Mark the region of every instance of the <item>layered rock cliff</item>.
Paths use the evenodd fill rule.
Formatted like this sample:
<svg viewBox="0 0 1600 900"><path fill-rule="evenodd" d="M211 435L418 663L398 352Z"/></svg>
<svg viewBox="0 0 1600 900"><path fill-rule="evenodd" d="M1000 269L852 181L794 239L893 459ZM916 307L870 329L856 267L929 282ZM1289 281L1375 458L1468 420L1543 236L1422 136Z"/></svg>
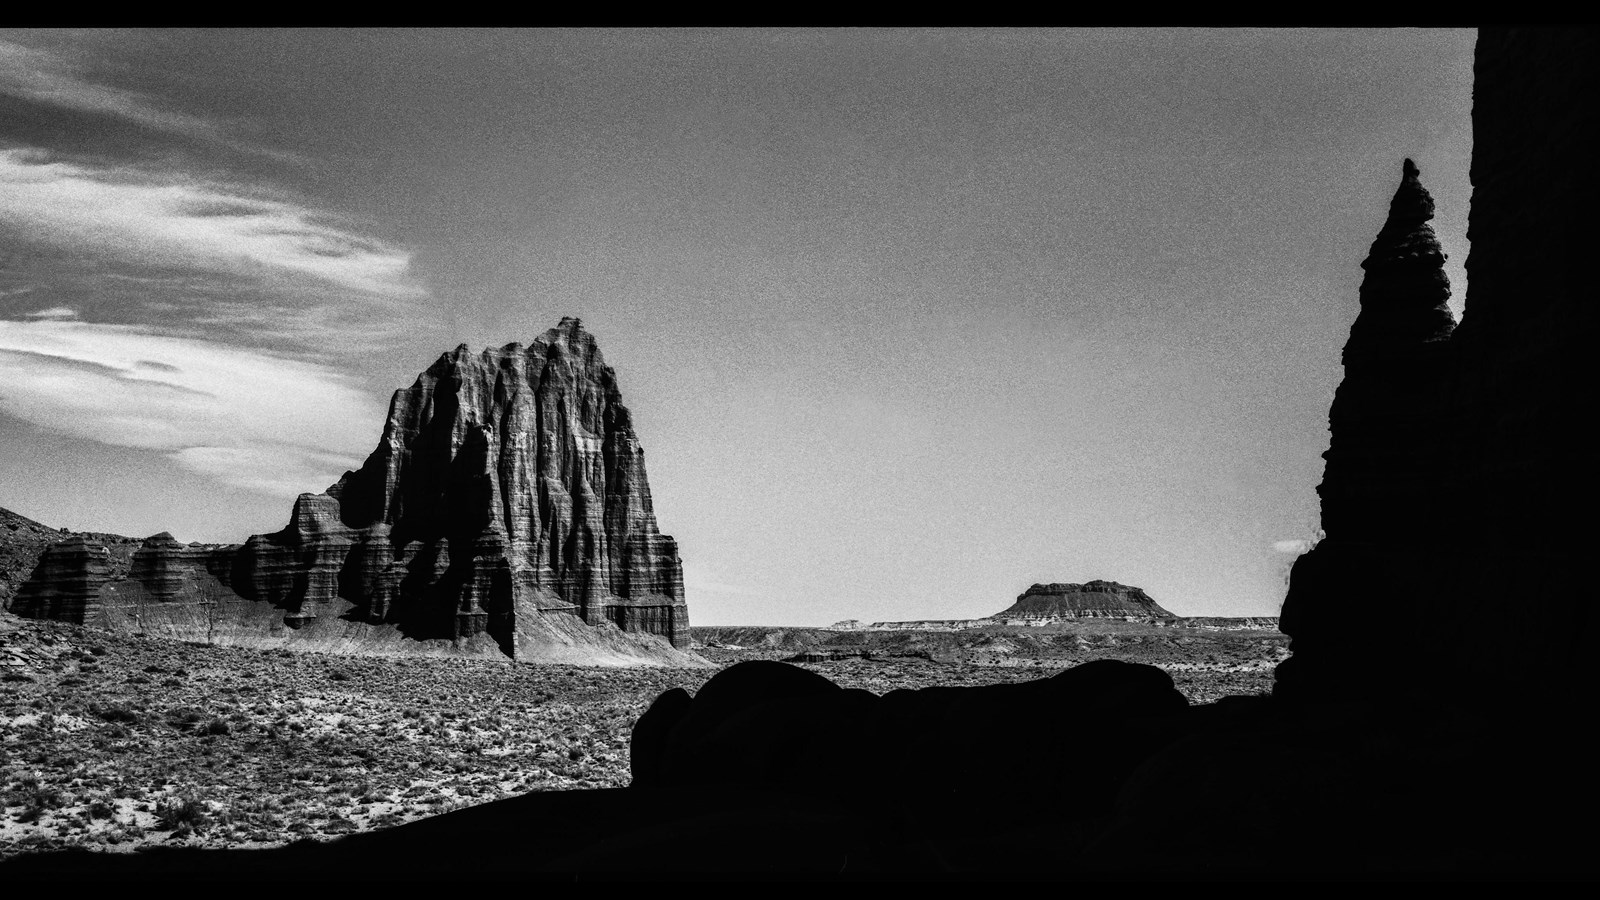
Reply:
<svg viewBox="0 0 1600 900"><path fill-rule="evenodd" d="M435 625L460 636L486 632L509 639L518 621L556 610L578 616L591 626L608 621L625 630L661 634L682 648L689 645L682 576L675 540L658 532L643 453L611 368L605 365L595 341L575 318L566 320L529 346L514 344L472 355L464 345L443 357L409 389L395 393L382 441L360 470L348 474L327 492L332 501L307 512L307 529L335 556L346 538L337 526L359 530L362 564L346 575L354 594L370 599L367 614L379 619L393 615L393 602L404 599L402 581L384 546L431 558L460 601Z"/></svg>
<svg viewBox="0 0 1600 900"><path fill-rule="evenodd" d="M442 356L411 387L394 393L381 441L363 465L321 494L301 494L283 531L250 537L242 546L185 545L164 532L114 554L105 540L77 539L47 549L9 608L20 615L100 624L232 641L290 633L353 649L405 650L407 644L570 663L657 658L690 663L688 623L677 543L657 528L641 447L610 367L577 319L565 319L533 342L472 353L464 346Z"/></svg>
<svg viewBox="0 0 1600 900"><path fill-rule="evenodd" d="M106 563L113 574L126 573L133 548L139 543L136 539L105 533L72 532L64 528L53 528L0 507L0 609L9 609L44 557L56 546L75 538L105 550ZM73 567L63 565L66 556L80 551L64 546L49 561L47 570L65 573ZM59 586L64 590L81 592L82 588L63 583Z"/></svg>
<svg viewBox="0 0 1600 900"><path fill-rule="evenodd" d="M47 548L63 539L63 532L0 507L0 608L9 607L12 598L28 577Z"/></svg>
<svg viewBox="0 0 1600 900"><path fill-rule="evenodd" d="M1595 306L1589 255L1600 240L1593 217L1600 191L1590 158L1600 127L1593 96L1600 87L1600 35L1588 29L1482 30L1475 60L1470 279L1463 320L1452 332L1442 306L1446 288L1436 242L1426 224L1432 206L1410 166L1367 263L1360 310L1344 352L1345 375L1330 413L1331 440L1321 492L1326 538L1295 564L1280 624L1293 638L1293 657L1278 670L1278 692L1286 697L1391 692L1509 691L1588 675L1582 639L1595 616L1585 543L1595 499L1586 416L1594 394ZM1534 613L1559 631L1533 641L1507 641L1506 622ZM1368 623L1375 609L1385 618L1381 640Z"/></svg>
<svg viewBox="0 0 1600 900"><path fill-rule="evenodd" d="M993 621L1026 623L1041 620L1067 620L1081 618L1174 618L1173 614L1163 609L1140 588L1102 580L1095 580L1084 584L1068 583L1035 584L1018 597L1015 604L992 617Z"/></svg>

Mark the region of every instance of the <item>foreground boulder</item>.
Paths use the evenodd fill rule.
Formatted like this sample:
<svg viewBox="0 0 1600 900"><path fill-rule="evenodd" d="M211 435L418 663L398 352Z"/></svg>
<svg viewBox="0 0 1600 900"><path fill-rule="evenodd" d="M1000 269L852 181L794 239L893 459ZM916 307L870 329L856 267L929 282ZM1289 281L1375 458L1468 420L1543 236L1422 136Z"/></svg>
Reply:
<svg viewBox="0 0 1600 900"><path fill-rule="evenodd" d="M859 803L915 814L954 815L962 811L1031 816L1042 808L1070 807L1083 816L1109 805L1116 784L1162 743L1145 720L1183 713L1189 704L1165 673L1155 667L1105 660L1082 664L1052 677L1018 684L892 691L882 697L860 689L846 690L809 670L779 662L751 661L728 667L712 678L691 701L680 691L669 691L639 720L631 745L632 764L640 786L768 789L794 791L848 807ZM1024 773L1025 790L1001 773ZM972 777L977 772L995 773L993 779Z"/></svg>

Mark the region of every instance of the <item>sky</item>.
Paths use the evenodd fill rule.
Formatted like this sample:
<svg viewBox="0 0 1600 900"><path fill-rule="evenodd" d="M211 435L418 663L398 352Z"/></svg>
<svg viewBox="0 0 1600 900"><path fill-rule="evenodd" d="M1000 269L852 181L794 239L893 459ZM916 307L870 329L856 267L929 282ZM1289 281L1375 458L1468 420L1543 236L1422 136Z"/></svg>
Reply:
<svg viewBox="0 0 1600 900"><path fill-rule="evenodd" d="M55 527L226 543L284 526L296 494L324 489L376 447L389 397L451 347L529 342L566 316L580 316L614 369L646 455L659 525L678 540L694 624L825 625L836 621L971 618L999 612L1033 582L1123 581L1180 615L1276 615L1290 564L1316 534L1327 419L1366 257L1409 156L1435 199L1456 312L1464 310L1473 30L1003 29L0 31L0 505Z"/></svg>

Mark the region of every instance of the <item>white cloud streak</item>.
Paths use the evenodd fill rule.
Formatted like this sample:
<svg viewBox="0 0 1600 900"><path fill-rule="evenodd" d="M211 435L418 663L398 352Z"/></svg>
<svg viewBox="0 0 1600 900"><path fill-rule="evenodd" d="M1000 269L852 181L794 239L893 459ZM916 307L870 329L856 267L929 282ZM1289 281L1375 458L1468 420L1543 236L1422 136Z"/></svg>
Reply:
<svg viewBox="0 0 1600 900"><path fill-rule="evenodd" d="M215 139L222 135L214 125L202 119L164 108L155 100L145 95L93 82L84 77L76 59L40 48L26 46L12 41L0 40L0 92L34 101L82 111L118 117L151 128Z"/></svg>
<svg viewBox="0 0 1600 900"><path fill-rule="evenodd" d="M27 318L38 319L54 319L61 320L78 318L76 311L67 307L53 307L24 314Z"/></svg>
<svg viewBox="0 0 1600 900"><path fill-rule="evenodd" d="M187 469L228 484L269 493L294 493L324 490L343 470L356 466L376 442L381 429L382 404L351 385L345 377L327 367L203 341L151 333L138 328L41 317L31 321L0 321L0 408L41 428L110 445L160 451Z"/></svg>
<svg viewBox="0 0 1600 900"><path fill-rule="evenodd" d="M48 272L30 271L30 281L46 280L37 308L0 321L0 410L52 431L105 444L156 451L191 471L221 482L274 494L319 490L362 459L378 438L383 407L333 368L232 345L270 345L290 354L356 352L413 324L426 292L410 274L410 254L325 211L251 183L193 177L185 172L62 159L42 149L0 147L0 225L23 241L58 250ZM145 128L154 136L198 140L257 155L286 155L234 141L218 123L179 111L157 97L102 82L103 60L86 48L26 35L0 39L0 94L72 112L113 118ZM116 304L119 319L136 307L165 325L157 328L84 322L78 312ZM18 296L38 287L30 283L0 296Z"/></svg>
<svg viewBox="0 0 1600 900"><path fill-rule="evenodd" d="M1272 545L1274 552L1298 555L1306 553L1314 546L1315 542L1308 539L1279 540Z"/></svg>
<svg viewBox="0 0 1600 900"><path fill-rule="evenodd" d="M408 276L409 253L328 222L327 215L285 200L259 198L241 187L119 171L45 159L37 150L0 150L0 220L24 228L32 237L78 251L106 253L139 263L196 268L268 281L307 278L361 293L389 297L420 296L424 291Z"/></svg>
<svg viewBox="0 0 1600 900"><path fill-rule="evenodd" d="M309 161L295 154L234 139L218 122L176 110L147 94L95 81L87 73L92 55L70 47L47 48L28 45L0 38L0 93L61 109L121 119L154 132L209 143L237 152L302 166Z"/></svg>

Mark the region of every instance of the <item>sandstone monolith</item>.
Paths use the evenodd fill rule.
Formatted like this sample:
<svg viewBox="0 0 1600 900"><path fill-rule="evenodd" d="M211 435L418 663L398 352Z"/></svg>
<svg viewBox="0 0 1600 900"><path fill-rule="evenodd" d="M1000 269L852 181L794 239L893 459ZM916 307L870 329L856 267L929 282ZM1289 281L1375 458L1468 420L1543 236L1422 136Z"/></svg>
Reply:
<svg viewBox="0 0 1600 900"><path fill-rule="evenodd" d="M284 637L288 631L347 648L402 647L407 640L485 652L489 647L514 658L579 663L655 656L690 662L688 622L678 545L657 527L641 446L611 369L578 319L568 318L532 342L471 353L465 345L443 355L408 388L394 392L381 440L361 468L347 473L324 493L299 495L286 528L231 546L182 544L164 532L139 543L119 570L101 542L73 540L47 550L10 606L21 615L190 634L203 628L208 639Z"/></svg>

